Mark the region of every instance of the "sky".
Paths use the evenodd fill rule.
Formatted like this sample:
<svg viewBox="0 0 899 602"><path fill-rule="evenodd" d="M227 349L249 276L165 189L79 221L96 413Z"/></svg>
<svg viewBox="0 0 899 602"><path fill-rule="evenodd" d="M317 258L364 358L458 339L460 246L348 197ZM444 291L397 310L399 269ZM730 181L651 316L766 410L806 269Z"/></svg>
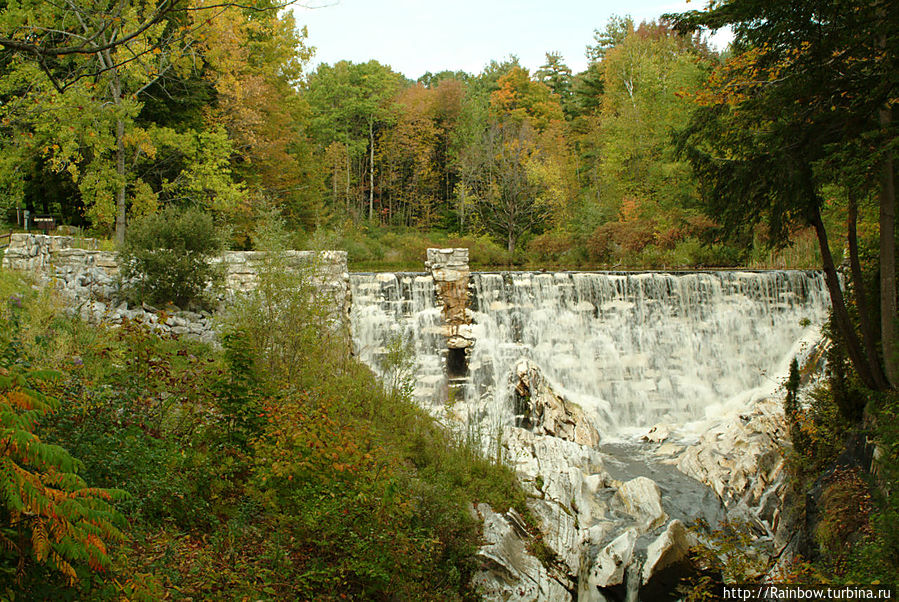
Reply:
<svg viewBox="0 0 899 602"><path fill-rule="evenodd" d="M545 63L545 52L560 52L573 73L586 69L585 47L593 42L593 29L602 29L612 15L631 15L637 23L655 18L665 13L704 8L704 0L616 0L443 0L300 0L293 10L298 26L307 26L309 35L307 43L317 48L310 69L323 62L332 64L343 59L359 62L375 59L414 80L427 71L462 70L477 75L492 59L500 60L514 54L532 72ZM722 34L712 42L719 47L727 43L727 34Z"/></svg>

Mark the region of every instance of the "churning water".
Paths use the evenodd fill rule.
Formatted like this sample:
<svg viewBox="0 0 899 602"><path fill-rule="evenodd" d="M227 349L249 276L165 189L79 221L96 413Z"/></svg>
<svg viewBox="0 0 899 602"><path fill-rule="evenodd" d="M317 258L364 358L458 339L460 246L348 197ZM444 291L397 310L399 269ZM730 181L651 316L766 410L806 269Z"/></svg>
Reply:
<svg viewBox="0 0 899 602"><path fill-rule="evenodd" d="M526 356L537 364L557 392L584 408L605 438L661 422L682 424L702 418L724 403L781 378L790 358L798 352L800 342L816 337L830 307L823 275L812 271L725 271L684 273L556 272L471 273L473 344L469 352L467 379L453 379L446 376L447 349L430 274L351 274L353 301L351 319L355 347L360 358L380 373L384 351L403 337L415 355L414 379L416 399L439 414L448 401L465 401L466 417L493 428L512 421L511 374L516 361Z"/></svg>

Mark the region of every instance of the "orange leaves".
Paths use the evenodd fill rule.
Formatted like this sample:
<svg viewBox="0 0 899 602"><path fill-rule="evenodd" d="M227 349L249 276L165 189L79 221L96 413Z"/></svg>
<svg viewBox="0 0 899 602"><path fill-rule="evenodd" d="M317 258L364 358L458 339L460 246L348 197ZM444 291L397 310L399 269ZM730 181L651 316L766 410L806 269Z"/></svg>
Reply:
<svg viewBox="0 0 899 602"><path fill-rule="evenodd" d="M51 550L46 528L42 518L38 517L34 522L32 529L32 535L31 539L33 552L37 561L42 562L47 558L48 554Z"/></svg>
<svg viewBox="0 0 899 602"><path fill-rule="evenodd" d="M490 100L491 108L499 115L507 115L518 121L531 121L540 130L547 128L551 123L560 121L564 118L558 96L554 95L548 86L540 82L532 80L526 70L519 67L515 67L498 80L499 89L492 94Z"/></svg>
<svg viewBox="0 0 899 602"><path fill-rule="evenodd" d="M2 526L19 533L19 540L29 542L28 548L16 547L8 537L0 538L1 546L18 554L20 568L29 558L37 563L46 563L61 573L70 584L76 580L76 571L70 562L87 557L90 568L100 570L108 564L107 549L102 537L109 540L120 539L122 534L111 524L122 518L109 503L114 498L114 491L87 487L72 471L77 464L63 448L46 444L33 432L37 414L46 414L55 404L29 388L29 380L36 376L20 370L11 374L5 371L0 376L0 440L5 443L0 449L0 473L2 477L3 501L8 522ZM41 376L52 378L51 374Z"/></svg>
<svg viewBox="0 0 899 602"><path fill-rule="evenodd" d="M295 477L301 480L327 483L340 478L368 478L383 469L383 456L375 447L366 428L358 423L347 422L334 414L325 400L304 398L281 400L279 404L269 408L269 428L258 444L257 451L265 482L272 478L285 478L292 482Z"/></svg>
<svg viewBox="0 0 899 602"><path fill-rule="evenodd" d="M34 399L30 396L21 391L14 390L5 393L5 394L0 393L0 404L5 403L17 408L24 410L30 410L34 409Z"/></svg>

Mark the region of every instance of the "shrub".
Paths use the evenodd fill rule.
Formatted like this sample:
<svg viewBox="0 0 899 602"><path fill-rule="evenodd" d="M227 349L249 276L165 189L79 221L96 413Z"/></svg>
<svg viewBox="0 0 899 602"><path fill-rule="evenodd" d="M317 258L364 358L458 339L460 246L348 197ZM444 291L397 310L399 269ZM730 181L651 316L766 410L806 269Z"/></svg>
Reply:
<svg viewBox="0 0 899 602"><path fill-rule="evenodd" d="M25 369L30 359L23 355L18 339L20 305L13 303L9 314L0 311L0 445L0 554L4 569L0 574L0 589L14 572L16 582L36 580L44 586L50 586L43 574L47 572L56 573L71 585L90 570L102 572L111 566L106 544L124 538L118 528L125 522L112 503L123 498L123 492L109 489L92 488L77 474L83 465L62 447L45 442L36 432L38 422L57 408L58 402L37 389L46 381L57 381L59 374Z"/></svg>
<svg viewBox="0 0 899 602"><path fill-rule="evenodd" d="M491 268L502 266L510 266L513 262L513 257L505 248L500 246L488 236L484 235L477 237L469 235L468 236L448 238L443 246L450 247L468 248L470 252L470 263L472 267Z"/></svg>
<svg viewBox="0 0 899 602"><path fill-rule="evenodd" d="M571 252L575 244L574 238L570 233L557 231L551 231L542 234L534 238L531 242L528 248L529 252L540 262L558 262L564 260Z"/></svg>
<svg viewBox="0 0 899 602"><path fill-rule="evenodd" d="M186 307L195 304L206 305L211 301L206 294L207 289L220 283L223 276L221 271L209 261L220 253L221 247L211 216L196 209L184 210L169 206L159 213L147 216L133 223L128 232L121 256L123 287L126 299L160 305L170 302L180 307Z"/></svg>
<svg viewBox="0 0 899 602"><path fill-rule="evenodd" d="M868 486L858 469L838 469L827 479L819 501L822 519L815 525L814 536L820 548L824 565L837 576L843 575L850 569L849 560L856 544L870 539L873 535L870 517L873 510Z"/></svg>
<svg viewBox="0 0 899 602"><path fill-rule="evenodd" d="M650 222L643 220L609 222L597 227L587 242L587 250L590 256L594 261L607 262L611 260L618 260L637 253L653 242L655 233L654 225Z"/></svg>

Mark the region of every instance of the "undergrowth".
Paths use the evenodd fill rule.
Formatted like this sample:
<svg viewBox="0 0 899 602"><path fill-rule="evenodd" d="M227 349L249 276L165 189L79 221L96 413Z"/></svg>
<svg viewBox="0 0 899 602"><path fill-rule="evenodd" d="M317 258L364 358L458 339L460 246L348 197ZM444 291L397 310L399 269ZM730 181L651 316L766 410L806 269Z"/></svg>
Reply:
<svg viewBox="0 0 899 602"><path fill-rule="evenodd" d="M37 291L19 276L0 271L0 297L18 308L16 335L3 351L21 365L54 367L62 375L41 390L59 400L58 409L36 426L42 437L80 460L79 477L92 486L123 490L117 509L127 518L123 543L109 547L110 567L105 573L86 570L74 585L40 572L41 597L57 599L399 599L470 599L469 581L480 536L467 504L487 501L499 512L513 506L524 512L524 497L511 471L486 459L442 428L410 399L407 388L381 386L369 369L351 357L346 334L327 315L328 300L317 296L313 271L285 271L275 264L263 274L259 291L237 304L221 326L222 350L182 339L164 338L128 321L115 330L91 326L65 314L49 293Z"/></svg>

